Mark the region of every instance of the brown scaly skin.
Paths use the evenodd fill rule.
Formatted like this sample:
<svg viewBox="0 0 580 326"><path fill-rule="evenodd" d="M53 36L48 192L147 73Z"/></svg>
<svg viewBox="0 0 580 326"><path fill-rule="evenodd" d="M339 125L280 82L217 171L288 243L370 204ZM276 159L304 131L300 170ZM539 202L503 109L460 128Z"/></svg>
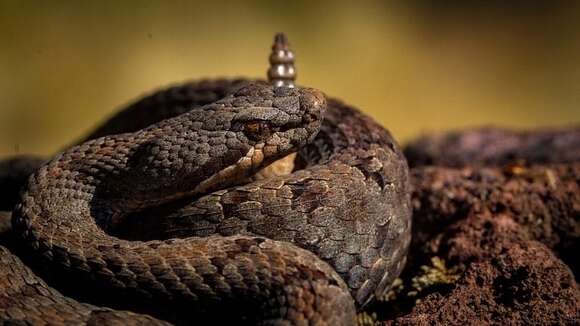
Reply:
<svg viewBox="0 0 580 326"><path fill-rule="evenodd" d="M22 203L15 212L13 225L28 247L26 258L46 274L59 277L91 301L148 312L171 321L186 323L207 318L253 322L298 323L305 321L338 324L354 324L354 305L348 288L360 305L383 293L401 270L409 241L410 215L406 163L387 131L354 109L331 99L320 133L298 155L303 168L292 174L215 192L200 198L195 192L177 203L154 208L143 211L145 206L161 204L191 190L182 187L194 185L245 155L246 146L265 135L251 135L239 143L228 142L241 149L235 158L215 145L213 160L193 158L209 172L201 176L178 149L198 146L174 135L185 125L194 126L182 116L137 133L101 138L71 149L44 166L31 179ZM249 86L223 102L224 106L263 107L277 103L288 112L296 112L296 102L307 113L295 119L319 124L316 107L323 100L319 93L305 90L274 90L266 85ZM166 215L169 221L159 228L163 238L173 238L171 231L189 238L145 242L121 240L104 233L134 218L146 220ZM302 145L315 135L317 126L301 131L282 131L265 153L265 162L269 162ZM188 103L175 88L152 95L128 109L154 107L195 106L196 96ZM240 89L239 81L215 81L216 89ZM220 178L207 189L227 187L235 183L234 178ZM273 240L286 240L313 251L335 268L339 274L313 254L287 243ZM228 122L210 120L203 121L207 130ZM219 110L215 105L191 111L190 118L205 110ZM198 83L178 88L195 95ZM273 118L268 110L254 110L263 119ZM190 237L213 233L227 236ZM159 146L177 155L166 155ZM202 82L210 91L212 82ZM281 101L276 92L286 92ZM124 132L114 127L108 133ZM233 139L240 140L243 135L238 133ZM256 125L250 125L249 130L256 131ZM263 165L250 168L249 173ZM214 224L203 228L208 221Z"/></svg>
<svg viewBox="0 0 580 326"><path fill-rule="evenodd" d="M383 294L403 266L409 238L406 234L410 228L409 207L407 203L407 167L391 137L374 122L354 109L335 100L330 100L323 126L316 139L299 153L299 161L306 165L291 175L277 177L213 193L196 200L161 206L128 218L116 231L124 237L134 239L167 239L172 237L205 236L218 233L225 236L238 233L262 235L276 240L292 242L315 253L333 266L348 284L358 304L362 305Z"/></svg>
<svg viewBox="0 0 580 326"><path fill-rule="evenodd" d="M354 109L332 99L324 125L319 126L325 108L324 97L315 90L294 89L295 72L292 52L284 35L277 34L270 58L269 81L276 89L260 83L252 85L246 80L217 80L186 84L153 94L118 114L89 136L89 141L63 153L43 167L32 177L13 216L14 233L29 244L22 254L48 278L85 300L149 313L177 323L191 323L205 320L271 324L353 324L355 313L353 295L358 305L363 305L384 293L401 270L409 243L410 217L407 165L387 131ZM250 182L248 177L269 163L299 149L301 169L292 174ZM100 322L114 322L116 317L99 312ZM114 234L143 239L133 242L116 238ZM139 227L130 233L126 232L132 221ZM310 250L321 258L292 245L288 242ZM312 141L321 126L320 135ZM75 323L88 323L78 318Z"/></svg>
<svg viewBox="0 0 580 326"><path fill-rule="evenodd" d="M208 79L176 85L167 89L163 92L157 92L124 108L101 124L85 138L75 145L94 139L110 135L137 131L157 122L185 113L194 108L209 104L221 99L237 88L249 82L245 79L218 79L212 80ZM11 211L16 203L19 191L26 183L31 174L40 168L45 158L29 155L17 155L9 158L5 158L0 161L0 211Z"/></svg>
<svg viewBox="0 0 580 326"><path fill-rule="evenodd" d="M15 256L10 253L5 247L0 246L0 320L5 324L12 322L17 325L47 325L83 324L90 325L102 325L104 321L109 325L170 325L145 315L140 315L129 312L96 307L92 305L80 303L64 296L41 280Z"/></svg>

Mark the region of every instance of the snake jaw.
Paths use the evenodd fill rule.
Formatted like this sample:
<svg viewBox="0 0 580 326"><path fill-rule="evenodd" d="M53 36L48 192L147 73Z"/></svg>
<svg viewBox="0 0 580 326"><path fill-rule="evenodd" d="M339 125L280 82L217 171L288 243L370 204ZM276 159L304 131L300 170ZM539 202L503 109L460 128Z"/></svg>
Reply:
<svg viewBox="0 0 580 326"><path fill-rule="evenodd" d="M239 183L245 179L254 171L258 170L260 167L264 157L262 151L263 144L257 144L249 149L245 156L241 157L237 162L226 167L220 170L197 185L192 191L193 194L206 193L217 188L223 184L234 184Z"/></svg>

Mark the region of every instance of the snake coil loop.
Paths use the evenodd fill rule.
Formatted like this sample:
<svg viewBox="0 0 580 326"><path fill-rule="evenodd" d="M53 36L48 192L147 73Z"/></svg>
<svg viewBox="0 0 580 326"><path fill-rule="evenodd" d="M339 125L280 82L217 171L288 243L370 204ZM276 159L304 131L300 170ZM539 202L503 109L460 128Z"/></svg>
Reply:
<svg viewBox="0 0 580 326"><path fill-rule="evenodd" d="M79 145L67 149L37 168L24 187L12 215L12 234L22 256L32 263L41 276L87 302L143 313L180 325L201 324L356 325L356 310L385 295L402 270L410 241L411 211L408 165L389 131L358 110L313 88L295 87L294 55L284 34L275 35L268 74L269 83L242 79L201 80L157 91L126 108ZM77 302L51 289L0 245L0 324L103 324L114 325L149 324L166 325L165 321ZM252 179L271 163L290 157L295 166L288 172Z"/></svg>

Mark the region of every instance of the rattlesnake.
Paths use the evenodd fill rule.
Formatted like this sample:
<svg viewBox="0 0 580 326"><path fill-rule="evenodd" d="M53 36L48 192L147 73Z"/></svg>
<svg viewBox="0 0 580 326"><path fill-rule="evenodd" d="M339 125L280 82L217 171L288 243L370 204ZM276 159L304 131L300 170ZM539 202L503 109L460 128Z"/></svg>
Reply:
<svg viewBox="0 0 580 326"><path fill-rule="evenodd" d="M177 324L190 324L202 321L274 324L355 324L355 310L384 295L403 268L410 239L411 214L407 163L388 131L356 109L313 89L294 86L293 56L283 35L276 35L268 82L239 79L204 80L161 90L133 104L96 131L86 141L55 156L30 177L12 214L14 249L36 272L69 295L78 295L82 301L143 313ZM136 323L155 323L155 319L76 302L49 288L4 248L0 248L0 273L13 280L0 282L0 320L39 323L51 316L52 323L121 323L125 317ZM288 174L254 177L256 170L297 151L294 170ZM61 312L70 318L55 321Z"/></svg>

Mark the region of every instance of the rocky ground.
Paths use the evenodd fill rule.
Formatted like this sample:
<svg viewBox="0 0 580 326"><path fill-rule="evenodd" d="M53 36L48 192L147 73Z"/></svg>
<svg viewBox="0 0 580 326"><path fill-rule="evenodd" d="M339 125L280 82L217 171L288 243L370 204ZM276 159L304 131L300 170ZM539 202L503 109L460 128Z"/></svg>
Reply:
<svg viewBox="0 0 580 326"><path fill-rule="evenodd" d="M548 130L523 133L491 128L425 136L408 145L405 150L412 171L414 218L414 236L408 264L396 286L386 297L359 316L361 324L414 325L451 324L544 325L548 324L575 325L580 324L580 291L577 281L580 271L579 253L580 245L580 129Z"/></svg>

